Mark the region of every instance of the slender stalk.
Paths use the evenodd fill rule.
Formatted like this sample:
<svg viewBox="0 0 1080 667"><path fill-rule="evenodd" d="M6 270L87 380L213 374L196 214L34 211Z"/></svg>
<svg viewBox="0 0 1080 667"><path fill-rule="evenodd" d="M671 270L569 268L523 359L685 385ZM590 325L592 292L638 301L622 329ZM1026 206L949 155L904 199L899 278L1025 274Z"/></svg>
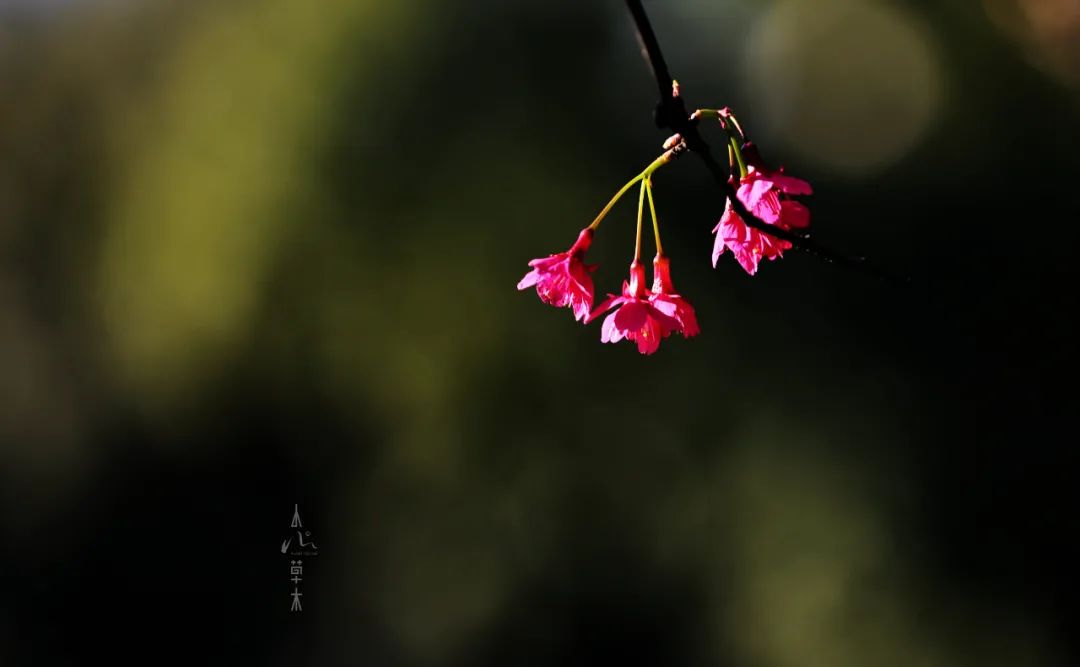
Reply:
<svg viewBox="0 0 1080 667"><path fill-rule="evenodd" d="M634 263L639 262L641 256L643 215L643 207L647 186L646 187L647 179L642 179L642 184L640 190L637 217L636 237Z"/></svg>
<svg viewBox="0 0 1080 667"><path fill-rule="evenodd" d="M734 136L730 136L729 139L729 149L733 152L738 164L740 178L744 178L748 172L748 168L741 150Z"/></svg>
<svg viewBox="0 0 1080 667"><path fill-rule="evenodd" d="M589 226L589 228L595 231L599 226L601 222L615 205L630 188L633 184L644 179L650 178L652 173L672 160L676 154L676 149L672 149L667 151L656 159L640 173L625 184L620 189L608 203Z"/></svg>
<svg viewBox="0 0 1080 667"><path fill-rule="evenodd" d="M663 252L657 215L656 213L651 183L651 177L647 177L644 181L653 225L657 255L662 257Z"/></svg>
<svg viewBox="0 0 1080 667"><path fill-rule="evenodd" d="M625 184L614 196L597 216L589 226L589 228L595 231L603 220L613 207L630 188L635 183L643 178L643 174L639 174Z"/></svg>
<svg viewBox="0 0 1080 667"><path fill-rule="evenodd" d="M653 173L661 167L670 162L674 151L673 150L669 150L654 160L638 177L647 179L650 178Z"/></svg>

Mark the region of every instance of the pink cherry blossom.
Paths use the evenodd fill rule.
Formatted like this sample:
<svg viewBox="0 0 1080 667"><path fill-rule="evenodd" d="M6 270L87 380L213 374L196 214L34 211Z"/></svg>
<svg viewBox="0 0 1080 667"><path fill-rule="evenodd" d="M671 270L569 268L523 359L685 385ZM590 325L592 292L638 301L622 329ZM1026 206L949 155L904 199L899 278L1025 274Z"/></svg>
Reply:
<svg viewBox="0 0 1080 667"><path fill-rule="evenodd" d="M589 314L594 300L594 287L590 273L596 270L596 265L587 265L583 263L584 254L590 246L593 238L593 230L587 227L579 235L578 239L568 251L529 261L532 270L524 276L517 286L520 291L535 286L538 295L543 302L556 307L570 307L574 314L576 320L584 320Z"/></svg>
<svg viewBox="0 0 1080 667"><path fill-rule="evenodd" d="M791 196L812 195L812 188L807 181L786 175L783 168L773 170L766 167L755 144L747 141L741 149L748 166L747 174L741 178L737 192L737 197L750 213L767 224L777 225L786 230L805 228L809 225L809 210L802 204L790 199Z"/></svg>
<svg viewBox="0 0 1080 667"><path fill-rule="evenodd" d="M736 195L740 203L757 219L786 231L807 228L810 223L810 214L807 206L789 197L812 194L812 188L807 181L786 175L782 169L771 170L764 166L754 145L748 141L742 148L748 167L746 175L740 179ZM713 267L726 247L730 249L741 266L751 275L755 274L762 258L773 260L783 256L783 251L792 248L791 243L749 226L733 209L732 204L728 199L722 218L713 230L716 235L713 251Z"/></svg>
<svg viewBox="0 0 1080 667"><path fill-rule="evenodd" d="M747 225L741 217L733 209L728 199L723 216L713 231L716 235L712 256L714 269L725 248L730 249L738 262L748 274L753 275L757 272L759 261L763 258L774 260L782 255L783 251L792 248L791 243L760 231Z"/></svg>
<svg viewBox="0 0 1080 667"><path fill-rule="evenodd" d="M698 334L700 330L694 309L690 303L675 291L670 275L670 260L665 256L658 254L654 259L654 281L651 294L649 298L653 305L663 313L668 315L677 321L678 328L664 330L663 334L666 338L670 333L682 333L685 338L689 338Z"/></svg>
<svg viewBox="0 0 1080 667"><path fill-rule="evenodd" d="M763 171L757 167L751 165L746 176L741 179L737 194L740 201L750 213L764 222L789 230L793 228L803 228L809 226L809 212L803 204L782 197L782 195L807 195L812 194L811 186L804 180L784 175L781 170L775 172Z"/></svg>
<svg viewBox="0 0 1080 667"><path fill-rule="evenodd" d="M684 330L684 324L676 319L677 305L668 300L654 301L651 294L645 287L645 270L636 260L630 267L630 281L624 281L621 296L611 295L592 312L586 321L591 321L607 310L617 307L605 320L602 326L601 341L605 343L615 343L625 338L636 343L640 354L650 355L658 350L661 340L671 332Z"/></svg>

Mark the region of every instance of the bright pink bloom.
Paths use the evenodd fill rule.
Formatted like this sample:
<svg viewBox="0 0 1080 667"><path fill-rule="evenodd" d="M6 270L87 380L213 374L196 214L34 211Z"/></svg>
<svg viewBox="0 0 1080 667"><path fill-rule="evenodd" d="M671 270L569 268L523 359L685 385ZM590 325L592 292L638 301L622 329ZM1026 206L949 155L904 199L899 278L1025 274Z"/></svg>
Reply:
<svg viewBox="0 0 1080 667"><path fill-rule="evenodd" d="M763 222L786 231L807 228L810 223L810 213L806 206L789 198L793 195L808 195L813 193L809 182L785 175L782 168L775 171L764 168L755 146L749 142L743 146L743 153L749 165L747 175L740 180L737 192L738 199L749 212ZM792 248L791 243L751 227L733 210L732 203L728 199L722 219L713 230L716 234L713 251L714 268L725 247L731 250L739 264L751 275L755 275L761 258L772 260L782 256L783 251Z"/></svg>
<svg viewBox="0 0 1080 667"><path fill-rule="evenodd" d="M788 231L794 228L804 228L809 226L809 211L804 205L788 198L792 196L812 194L812 188L807 181L786 175L783 168L772 170L765 167L755 144L748 142L742 146L742 152L748 165L748 174L741 179L737 192L738 199L755 217L769 224L777 225Z"/></svg>
<svg viewBox="0 0 1080 667"><path fill-rule="evenodd" d="M783 251L792 247L790 242L775 237L748 226L733 209L729 199L725 211L719 223L712 231L716 234L712 256L712 261L714 268L725 247L731 250L738 262L748 274L754 275L762 258L773 260L782 256Z"/></svg>
<svg viewBox="0 0 1080 667"><path fill-rule="evenodd" d="M568 251L533 260L528 263L533 268L518 284L518 289L523 290L535 285L538 296L543 302L559 308L570 306L577 320L583 320L589 315L594 297L594 287L590 273L596 269L596 265L587 265L583 263L584 254L590 246L593 238L593 229L586 228L579 235L578 239Z"/></svg>
<svg viewBox="0 0 1080 667"><path fill-rule="evenodd" d="M740 201L754 216L767 223L777 225L787 230L794 228L803 228L809 226L809 211L803 204L785 198L781 199L781 195L807 195L812 194L811 186L806 181L785 175L780 171L773 172L765 171L751 165L746 176L741 179L737 194Z"/></svg>
<svg viewBox="0 0 1080 667"><path fill-rule="evenodd" d="M670 260L666 257L658 254L654 259L654 281L651 294L649 298L653 305L663 313L675 319L680 326L675 329L666 329L663 333L665 337L672 333L682 333L686 339L696 335L700 332L694 309L690 303L675 291L670 275Z"/></svg>
<svg viewBox="0 0 1080 667"><path fill-rule="evenodd" d="M630 281L624 282L621 296L611 295L592 312L586 322L591 321L612 307L619 307L607 317L602 326L601 341L605 343L615 343L625 338L636 343L640 353L648 355L656 352L662 339L671 332L683 330L683 325L675 316L677 309L676 305L668 301L653 302L651 293L645 288L645 269L636 261L630 266Z"/></svg>

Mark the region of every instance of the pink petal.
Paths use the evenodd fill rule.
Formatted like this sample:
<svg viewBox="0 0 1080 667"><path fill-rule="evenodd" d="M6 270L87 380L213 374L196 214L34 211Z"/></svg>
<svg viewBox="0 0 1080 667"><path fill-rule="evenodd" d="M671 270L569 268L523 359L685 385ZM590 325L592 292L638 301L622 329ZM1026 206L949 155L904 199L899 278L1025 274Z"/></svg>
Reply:
<svg viewBox="0 0 1080 667"><path fill-rule="evenodd" d="M562 261L566 258L564 253L555 255L551 255L547 257L535 259L531 260L528 264L529 266L543 270L549 268L553 265Z"/></svg>
<svg viewBox="0 0 1080 667"><path fill-rule="evenodd" d="M658 311L654 311L650 319L659 327L663 336L667 336L670 332L682 330L682 323L675 317L671 317L663 314Z"/></svg>
<svg viewBox="0 0 1080 667"><path fill-rule="evenodd" d="M778 195L775 190L771 189L762 194L756 205L750 208L752 214L763 221L769 224L776 224L780 218L781 212L781 203Z"/></svg>
<svg viewBox="0 0 1080 667"><path fill-rule="evenodd" d="M591 294L593 291L593 280L588 274L586 268L583 264L571 262L569 269L569 274L577 286L579 290Z"/></svg>
<svg viewBox="0 0 1080 667"><path fill-rule="evenodd" d="M713 268L716 268L720 255L723 253L725 247L724 242L724 235L722 229L724 224L723 219L714 230L716 234L712 251L712 264Z"/></svg>
<svg viewBox="0 0 1080 667"><path fill-rule="evenodd" d="M767 178L775 184L776 188L785 193L791 195L811 195L813 191L811 186L807 181L797 178L785 175L779 172L773 172L768 174Z"/></svg>
<svg viewBox="0 0 1080 667"><path fill-rule="evenodd" d="M623 332L635 331L641 328L648 318L648 307L643 303L636 300L626 302L619 310L614 313L614 323Z"/></svg>
<svg viewBox="0 0 1080 667"><path fill-rule="evenodd" d="M692 307L686 302L686 307L679 313L679 319L682 326L682 332L685 338L690 338L700 333L700 327L696 318L696 313Z"/></svg>
<svg viewBox="0 0 1080 667"><path fill-rule="evenodd" d="M539 278L539 273L534 270L525 275L517 285L517 290L523 290L533 286L536 284Z"/></svg>
<svg viewBox="0 0 1080 667"><path fill-rule="evenodd" d="M621 301L623 297L609 294L607 298L594 308L584 321L587 324L595 319L604 312L612 307L617 302Z"/></svg>
<svg viewBox="0 0 1080 667"><path fill-rule="evenodd" d="M617 311L608 316L605 320L602 326L601 339L601 343L615 343L622 339L623 335L614 322Z"/></svg>
<svg viewBox="0 0 1080 667"><path fill-rule="evenodd" d="M757 207L762 197L772 189L772 184L770 181L754 176L753 172L746 178L751 180L744 180L740 186L737 193L739 199L747 209L752 210Z"/></svg>
<svg viewBox="0 0 1080 667"><path fill-rule="evenodd" d="M568 281L565 276L553 273L545 273L540 276L537 285L537 291L538 295L543 302L556 307L564 307L569 303L570 297Z"/></svg>
<svg viewBox="0 0 1080 667"><path fill-rule="evenodd" d="M755 254L744 249L737 251L733 248L732 248L738 262L747 273L752 276L756 274L758 267L758 258Z"/></svg>
<svg viewBox="0 0 1080 667"><path fill-rule="evenodd" d="M664 315L670 317L674 317L677 310L677 305L675 302L659 296L655 296L651 302L652 307Z"/></svg>
<svg viewBox="0 0 1080 667"><path fill-rule="evenodd" d="M737 235L735 232L739 226L745 227L745 224L739 216L732 208L729 200L726 205L725 211L716 227L712 230L716 235L713 248L712 257L712 264L715 269L719 258L725 248L725 242L729 239Z"/></svg>
<svg viewBox="0 0 1080 667"><path fill-rule="evenodd" d="M662 337L662 330L660 324L650 316L635 333L634 339L641 354L650 355L654 353L658 350Z"/></svg>
<svg viewBox="0 0 1080 667"><path fill-rule="evenodd" d="M696 335L700 332L697 322L695 312L693 306L685 299L678 295L671 295L670 300L675 305L676 310L672 317L676 322L678 326L674 327L667 327L665 331L665 336L668 332L668 330L676 332L681 331L686 338Z"/></svg>
<svg viewBox="0 0 1080 667"><path fill-rule="evenodd" d="M591 293L587 301L584 297L579 296L572 298L571 303L572 308L576 321L586 321L590 313L591 303Z"/></svg>
<svg viewBox="0 0 1080 667"><path fill-rule="evenodd" d="M810 213L808 208L800 202L790 200L781 201L781 210L780 219L782 223L794 228L804 228L809 226L810 222Z"/></svg>

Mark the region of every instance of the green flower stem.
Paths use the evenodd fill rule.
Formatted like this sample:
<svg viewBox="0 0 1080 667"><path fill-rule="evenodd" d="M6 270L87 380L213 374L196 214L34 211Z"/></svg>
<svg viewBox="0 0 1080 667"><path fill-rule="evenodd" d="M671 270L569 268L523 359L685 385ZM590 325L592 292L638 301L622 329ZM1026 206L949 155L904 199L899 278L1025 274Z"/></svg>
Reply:
<svg viewBox="0 0 1080 667"><path fill-rule="evenodd" d="M651 182L651 177L647 177L644 181L645 188L647 193L650 210L654 230L657 255L662 257L663 253L658 220L656 213L652 189Z"/></svg>
<svg viewBox="0 0 1080 667"><path fill-rule="evenodd" d="M636 239L634 261L636 264L640 259L641 251L643 212L643 206L647 188L648 178L643 178L640 190L637 218Z"/></svg>
<svg viewBox="0 0 1080 667"><path fill-rule="evenodd" d="M733 151L739 166L740 178L746 177L748 170L744 157L736 139L734 136L729 136L729 144Z"/></svg>
<svg viewBox="0 0 1080 667"><path fill-rule="evenodd" d="M727 132L731 132L729 125L733 126L735 131L737 131L739 139L745 140L745 134L740 124L734 114L727 110L722 111L714 109L698 109L691 114L690 119L695 120L706 118L717 119Z"/></svg>
<svg viewBox="0 0 1080 667"><path fill-rule="evenodd" d="M634 184L645 179L649 179L655 171L669 162L673 159L674 149L666 152L651 163L648 167L625 184L613 197L597 216L589 226L589 228L595 231L599 226L601 222L615 205Z"/></svg>
<svg viewBox="0 0 1080 667"><path fill-rule="evenodd" d="M649 179L654 172L666 164L671 161L674 149L667 151L652 162L639 176L639 178Z"/></svg>
<svg viewBox="0 0 1080 667"><path fill-rule="evenodd" d="M643 178L643 174L639 174L632 179L623 186L608 203L589 226L589 228L595 231L599 226L601 222L615 205L630 188L630 187Z"/></svg>

